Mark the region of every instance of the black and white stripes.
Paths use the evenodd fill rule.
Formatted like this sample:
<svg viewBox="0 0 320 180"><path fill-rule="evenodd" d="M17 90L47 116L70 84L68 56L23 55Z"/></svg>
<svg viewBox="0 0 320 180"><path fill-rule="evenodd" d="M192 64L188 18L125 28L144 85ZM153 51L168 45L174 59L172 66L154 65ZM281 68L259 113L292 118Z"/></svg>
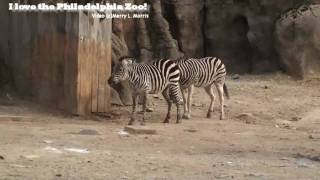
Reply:
<svg viewBox="0 0 320 180"><path fill-rule="evenodd" d="M180 78L180 83L184 100L184 113L183 117L189 119L191 115L191 106L193 87L204 87L211 100L210 106L208 110L207 117L210 118L213 111L213 106L215 98L213 91L213 85L215 85L219 94L220 100L220 106L221 114L220 119L225 119L224 110L224 93L228 98L227 86L226 88L225 82L226 74L226 70L225 66L219 58L213 57L207 57L199 59L189 58L183 58L176 61L179 67L181 75ZM188 88L188 96L186 99L184 92Z"/></svg>
<svg viewBox="0 0 320 180"><path fill-rule="evenodd" d="M184 58L174 61L167 59L163 59L155 61L152 63L135 63L132 58L125 57L120 59L120 63L113 69L112 77L109 79L109 83L117 83L121 81L128 80L132 90L133 108L131 118L129 125L133 124L135 120L137 101L137 97L139 96L143 98L143 124L145 121L145 112L146 108L147 94L153 94L162 93L168 105L167 115L164 122L168 124L170 117L172 103L175 103L177 107L177 123L179 123L181 118L180 107L184 101L184 112L183 117L189 119L191 116L191 108L193 88L196 87L203 87L211 100L207 115L208 119L212 116L214 102L215 98L213 86L215 86L219 95L220 103L220 119L225 119L224 106L224 95L229 97L226 85L225 86L226 74L226 70L225 66L219 58L213 57L209 57L197 59L193 58ZM188 96L186 99L185 92L188 89Z"/></svg>
<svg viewBox="0 0 320 180"><path fill-rule="evenodd" d="M162 92L168 104L168 112L165 121L165 123L169 122L170 117L171 105L173 101L177 106L177 123L179 123L181 118L180 105L182 105L183 101L181 94L179 82L180 78L180 72L178 67L176 63L170 60L166 59L159 60L149 64L143 63L135 63L132 58L125 57L120 59L120 63L116 65L113 71L112 76L109 80L109 83L117 83L121 81L128 80L132 90L133 105L133 109L131 119L129 125L133 124L135 120L135 112L137 101L137 95L143 97L143 118L142 125L145 121L145 112L146 108L147 94L154 94Z"/></svg>

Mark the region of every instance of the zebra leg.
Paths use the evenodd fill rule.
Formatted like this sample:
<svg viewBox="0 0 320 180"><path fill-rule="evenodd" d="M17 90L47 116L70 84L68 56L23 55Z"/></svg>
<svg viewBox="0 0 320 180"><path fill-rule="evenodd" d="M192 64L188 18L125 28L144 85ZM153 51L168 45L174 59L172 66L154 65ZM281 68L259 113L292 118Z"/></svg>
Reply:
<svg viewBox="0 0 320 180"><path fill-rule="evenodd" d="M145 117L147 106L147 95L145 92L143 95L143 102L142 107L143 119L142 117L141 125L145 125Z"/></svg>
<svg viewBox="0 0 320 180"><path fill-rule="evenodd" d="M169 88L166 88L162 93L166 101L168 106L167 113L166 117L163 123L169 123L170 117L171 119L171 114L172 100L170 99L169 92Z"/></svg>
<svg viewBox="0 0 320 180"><path fill-rule="evenodd" d="M192 84L188 89L188 97L187 102L188 108L187 119L190 119L191 117L191 112L192 100L192 96L194 87Z"/></svg>
<svg viewBox="0 0 320 180"><path fill-rule="evenodd" d="M146 111L147 112L153 112L153 108L151 107L151 103L149 102L148 93L147 95L147 99L146 106L147 104ZM142 107L143 109L143 104L144 98L143 100L143 95L140 95L139 98L139 103L137 103L142 105ZM140 113L143 113L142 109L141 109Z"/></svg>
<svg viewBox="0 0 320 180"><path fill-rule="evenodd" d="M188 119L187 113L188 113L187 103L186 94L185 96L186 91L189 91L186 89L181 91L182 93L184 107L184 111L183 116L184 119Z"/></svg>
<svg viewBox="0 0 320 180"><path fill-rule="evenodd" d="M219 96L220 102L220 110L221 114L220 116L220 120L224 120L225 119L224 106L224 96L223 83L217 83L216 86Z"/></svg>
<svg viewBox="0 0 320 180"><path fill-rule="evenodd" d="M169 123L171 117L171 113L172 101L170 100L166 102L168 103L168 105L167 114L164 122L162 123Z"/></svg>
<svg viewBox="0 0 320 180"><path fill-rule="evenodd" d="M211 100L209 108L207 114L207 118L211 118L212 117L211 113L215 110L213 110L215 98L213 90L213 86L211 85L209 86L208 86L204 88L206 92L210 97Z"/></svg>
<svg viewBox="0 0 320 180"><path fill-rule="evenodd" d="M136 93L132 93L132 103L133 101L132 108L132 112L130 120L128 124L129 125L133 125L135 120L136 114L137 99L137 95Z"/></svg>
<svg viewBox="0 0 320 180"><path fill-rule="evenodd" d="M173 99L173 100L177 107L177 118L176 123L181 123L182 116L181 111L181 105L183 105L183 99L181 94L181 90L179 84L172 84L171 86L170 84L169 91L170 89L169 94L170 98Z"/></svg>
<svg viewBox="0 0 320 180"><path fill-rule="evenodd" d="M176 123L181 123L182 116L181 111L181 106L183 103L182 99L181 101L177 101L176 103L177 109L177 118Z"/></svg>

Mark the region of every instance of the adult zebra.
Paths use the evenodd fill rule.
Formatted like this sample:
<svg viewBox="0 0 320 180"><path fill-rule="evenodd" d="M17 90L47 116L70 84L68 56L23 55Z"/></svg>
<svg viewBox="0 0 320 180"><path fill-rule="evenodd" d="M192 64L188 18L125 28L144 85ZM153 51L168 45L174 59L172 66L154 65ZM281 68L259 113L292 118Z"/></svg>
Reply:
<svg viewBox="0 0 320 180"><path fill-rule="evenodd" d="M129 57L121 57L118 63L115 67L111 77L108 81L110 85L111 84L121 82L119 81L129 80L129 83L132 90L132 98L133 102L131 118L130 117L129 125L132 125L134 123L136 114L137 98L138 96L143 97L143 118L141 124L144 125L145 123L145 114L146 110L147 94L154 94L162 92L163 95L166 100L168 107L167 114L164 123L169 123L170 118L171 114L171 110L172 102L176 103L177 109L177 119L176 123L180 123L182 117L180 107L183 102L179 83L180 77L180 72L178 67L176 63L168 59L164 59L158 60L152 63L135 63L133 58Z"/></svg>
<svg viewBox="0 0 320 180"><path fill-rule="evenodd" d="M183 118L189 119L191 116L191 107L192 95L194 86L197 87L204 87L205 91L210 96L211 102L207 114L207 118L211 118L211 114L213 111L213 107L215 98L213 90L213 86L214 84L219 94L220 104L220 112L221 110L220 120L225 119L224 106L224 93L228 99L229 97L228 91L225 84L226 70L225 66L219 58L213 57L206 57L201 59L187 58L181 58L176 61L179 67L181 75L180 80L180 84L182 92L184 103L184 113ZM185 91L188 90L188 98L185 97Z"/></svg>

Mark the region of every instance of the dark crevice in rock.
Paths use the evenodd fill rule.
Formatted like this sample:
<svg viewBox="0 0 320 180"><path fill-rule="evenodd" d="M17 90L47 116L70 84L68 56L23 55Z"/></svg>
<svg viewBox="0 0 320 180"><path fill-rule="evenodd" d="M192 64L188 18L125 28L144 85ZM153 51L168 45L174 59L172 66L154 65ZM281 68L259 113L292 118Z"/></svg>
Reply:
<svg viewBox="0 0 320 180"><path fill-rule="evenodd" d="M242 61L244 61L239 63L243 64L245 67L246 65L246 71L250 73L253 71L252 66L253 66L252 63L253 51L251 43L249 42L248 35L250 29L247 17L243 15L238 15L234 17L232 21L232 25L231 29L232 29L234 34L234 38L238 40L236 45L239 47L236 53L236 57L242 57Z"/></svg>
<svg viewBox="0 0 320 180"><path fill-rule="evenodd" d="M207 9L206 4L208 0L203 0L203 4L204 4L202 11L200 14L201 14L201 19L202 17L203 21L201 25L201 30L202 36L204 40L203 41L203 47L206 47L207 42L208 43L207 41L205 29L206 27L207 18L206 13L207 15ZM203 48L203 53L206 57L207 53L207 49L205 48Z"/></svg>
<svg viewBox="0 0 320 180"><path fill-rule="evenodd" d="M163 11L163 15L167 22L168 22L169 26L169 31L171 32L173 39L177 40L178 46L179 51L183 52L183 50L181 48L181 41L178 40L182 37L181 36L179 33L179 25L178 21L176 17L175 8L174 4L170 3L166 3L164 2L162 3Z"/></svg>

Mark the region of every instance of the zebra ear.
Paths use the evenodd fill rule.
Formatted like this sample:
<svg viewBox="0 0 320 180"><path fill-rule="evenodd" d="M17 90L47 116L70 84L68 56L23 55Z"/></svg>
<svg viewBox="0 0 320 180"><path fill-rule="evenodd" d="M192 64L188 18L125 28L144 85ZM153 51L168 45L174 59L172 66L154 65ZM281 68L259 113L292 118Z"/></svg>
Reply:
<svg viewBox="0 0 320 180"><path fill-rule="evenodd" d="M128 63L128 64L132 64L133 62L133 60L131 59L127 59Z"/></svg>
<svg viewBox="0 0 320 180"><path fill-rule="evenodd" d="M133 63L132 60L132 59L127 58L129 59L124 59L121 61L122 65L128 65Z"/></svg>

